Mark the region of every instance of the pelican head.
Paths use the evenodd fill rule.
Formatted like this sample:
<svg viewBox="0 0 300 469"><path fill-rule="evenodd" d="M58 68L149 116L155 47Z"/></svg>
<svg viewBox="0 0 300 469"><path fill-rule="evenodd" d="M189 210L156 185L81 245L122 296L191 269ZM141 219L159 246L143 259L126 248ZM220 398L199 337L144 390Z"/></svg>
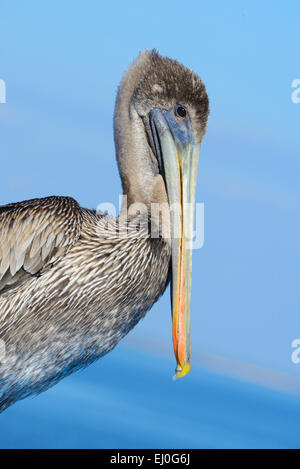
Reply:
<svg viewBox="0 0 300 469"><path fill-rule="evenodd" d="M209 111L209 102L205 87L198 75L174 60L160 56L156 50L142 52L126 72L120 86L116 102L114 128L117 159L123 187L129 205L138 202L149 208L152 203L169 204L170 235L172 282L171 289L174 351L177 363L176 377L181 377L187 374L190 368L191 343L190 332L190 307L192 256L191 242L193 234L196 182L200 146L205 132Z"/></svg>

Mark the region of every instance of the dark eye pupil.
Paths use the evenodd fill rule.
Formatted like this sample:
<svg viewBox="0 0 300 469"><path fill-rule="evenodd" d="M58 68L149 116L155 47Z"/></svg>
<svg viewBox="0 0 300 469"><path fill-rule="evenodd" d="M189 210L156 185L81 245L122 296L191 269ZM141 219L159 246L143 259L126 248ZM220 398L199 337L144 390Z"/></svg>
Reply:
<svg viewBox="0 0 300 469"><path fill-rule="evenodd" d="M183 106L179 105L176 108L176 112L177 116L182 117L180 118L185 118L187 114L187 112L185 108Z"/></svg>

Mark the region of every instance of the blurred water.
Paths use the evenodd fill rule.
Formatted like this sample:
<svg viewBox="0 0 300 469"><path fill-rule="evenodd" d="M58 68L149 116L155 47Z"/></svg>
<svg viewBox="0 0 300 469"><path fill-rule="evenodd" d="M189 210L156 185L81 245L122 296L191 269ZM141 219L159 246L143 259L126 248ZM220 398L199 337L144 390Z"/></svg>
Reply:
<svg viewBox="0 0 300 469"><path fill-rule="evenodd" d="M0 448L7 448L165 448L300 448L300 401L298 397L242 382L205 371L195 367L186 379L174 382L171 378L172 364L169 360L135 352L123 346L87 369L66 379L49 391L37 397L17 403L0 416Z"/></svg>

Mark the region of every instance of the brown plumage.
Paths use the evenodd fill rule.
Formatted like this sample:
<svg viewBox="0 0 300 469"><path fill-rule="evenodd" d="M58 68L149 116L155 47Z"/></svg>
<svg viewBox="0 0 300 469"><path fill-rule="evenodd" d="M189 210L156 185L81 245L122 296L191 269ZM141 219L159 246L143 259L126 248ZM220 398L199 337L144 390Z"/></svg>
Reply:
<svg viewBox="0 0 300 469"><path fill-rule="evenodd" d="M125 216L125 204L118 219L80 207L74 199L67 197L50 197L11 204L0 207L0 338L5 345L5 355L0 364L0 411L20 399L48 388L68 374L90 363L112 349L148 311L166 288L171 255L170 239L150 236L148 227L159 223L158 218L149 215L147 208L153 203L169 203L166 186L156 158L149 146L142 118L156 105L169 109L179 100L188 108L197 139L201 140L205 130L208 112L208 101L204 86L198 76L171 59L162 58L155 51L142 53L125 74L119 90L115 113L115 137L117 156L124 191L129 203L143 203L145 208Z"/></svg>

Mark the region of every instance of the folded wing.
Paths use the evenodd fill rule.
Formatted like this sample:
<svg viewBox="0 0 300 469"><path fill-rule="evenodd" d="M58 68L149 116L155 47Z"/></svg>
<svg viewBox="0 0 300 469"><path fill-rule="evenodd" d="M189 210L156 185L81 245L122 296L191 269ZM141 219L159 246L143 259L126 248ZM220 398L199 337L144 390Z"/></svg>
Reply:
<svg viewBox="0 0 300 469"><path fill-rule="evenodd" d="M21 285L62 258L66 253L76 242L79 238L82 224L82 212L80 207L74 199L67 197L58 197L54 196L40 199L34 199L22 202L0 206L0 295Z"/></svg>

